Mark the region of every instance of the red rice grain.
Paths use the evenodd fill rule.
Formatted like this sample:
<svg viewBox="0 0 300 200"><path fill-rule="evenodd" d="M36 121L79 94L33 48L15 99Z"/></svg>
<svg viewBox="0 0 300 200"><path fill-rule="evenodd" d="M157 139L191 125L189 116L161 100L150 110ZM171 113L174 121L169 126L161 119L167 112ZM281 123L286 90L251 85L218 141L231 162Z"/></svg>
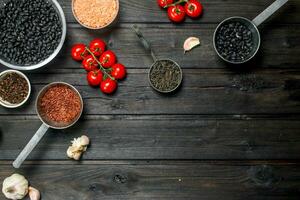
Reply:
<svg viewBox="0 0 300 200"><path fill-rule="evenodd" d="M78 116L80 114L81 108L81 101L79 96L77 93L67 86L63 85L58 85L52 87L48 89L42 97L40 102L40 106L41 112L45 117L51 121L58 123L70 123L74 121Z"/></svg>

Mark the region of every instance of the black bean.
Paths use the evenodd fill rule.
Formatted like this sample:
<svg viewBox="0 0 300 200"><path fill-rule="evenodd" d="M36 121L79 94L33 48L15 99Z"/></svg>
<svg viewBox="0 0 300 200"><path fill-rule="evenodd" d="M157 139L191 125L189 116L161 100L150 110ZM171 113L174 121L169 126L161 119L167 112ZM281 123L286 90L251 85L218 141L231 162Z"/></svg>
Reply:
<svg viewBox="0 0 300 200"><path fill-rule="evenodd" d="M249 28L245 25L239 22L229 22L224 24L217 30L216 41L216 48L219 53L225 58L231 61L235 61L238 62L246 60L251 54L252 50L254 47L254 45L252 33Z"/></svg>
<svg viewBox="0 0 300 200"><path fill-rule="evenodd" d="M51 55L58 45L62 32L62 26L58 14L52 4L47 0L9 0L5 6L1 7L0 14L0 48L1 46L0 53L1 59L8 61L11 63L16 63L20 65L27 65L36 64L42 61Z"/></svg>

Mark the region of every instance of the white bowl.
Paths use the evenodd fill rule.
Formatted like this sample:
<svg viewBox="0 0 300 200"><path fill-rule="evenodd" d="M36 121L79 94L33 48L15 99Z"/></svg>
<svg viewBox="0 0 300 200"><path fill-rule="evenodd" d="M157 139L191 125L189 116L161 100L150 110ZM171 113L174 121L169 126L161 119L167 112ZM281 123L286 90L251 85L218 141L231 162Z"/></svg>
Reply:
<svg viewBox="0 0 300 200"><path fill-rule="evenodd" d="M0 63L11 69L18 70L26 71L38 69L46 65L52 61L58 54L62 48L66 37L67 27L66 21L65 17L64 12L57 0L50 0L49 2L53 4L54 7L57 11L58 15L59 15L62 26L62 33L59 44L58 45L51 55L47 58L39 63L31 65L27 65L21 66L23 65L18 65L10 63L2 59L0 59ZM0 2L1 4L1 0Z"/></svg>
<svg viewBox="0 0 300 200"><path fill-rule="evenodd" d="M21 106L28 100L31 93L31 85L29 80L26 75L19 71L15 70L6 70L0 73L0 81L4 76L5 75L11 73L16 73L23 77L26 81L28 85L28 94L27 96L21 103L17 104L12 104L6 101L4 101L0 96L0 105L1 105L7 108L16 108Z"/></svg>
<svg viewBox="0 0 300 200"><path fill-rule="evenodd" d="M100 27L91 27L87 25L80 21L76 14L75 15L74 4L74 0L72 0L72 12L74 17L79 24L86 28L94 30L100 30L104 29L113 24L116 20L119 14L120 8L120 4L119 0L116 0L117 6L117 10L115 14L113 19L109 23L104 26Z"/></svg>

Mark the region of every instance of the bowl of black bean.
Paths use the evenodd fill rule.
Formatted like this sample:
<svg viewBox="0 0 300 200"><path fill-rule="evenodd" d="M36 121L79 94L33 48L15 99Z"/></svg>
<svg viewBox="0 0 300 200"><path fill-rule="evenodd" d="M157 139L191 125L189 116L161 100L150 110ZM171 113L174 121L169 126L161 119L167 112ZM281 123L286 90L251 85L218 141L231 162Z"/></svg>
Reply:
<svg viewBox="0 0 300 200"><path fill-rule="evenodd" d="M241 17L230 17L221 22L217 28L214 34L214 46L217 53L221 58L227 62L234 64L240 64L246 62L255 56L260 46L261 41L260 38L260 34L256 26L249 20L245 18Z"/></svg>
<svg viewBox="0 0 300 200"><path fill-rule="evenodd" d="M261 40L259 31L257 27L262 23L280 8L289 0L277 0L255 18L252 21L246 18L237 16L228 18L222 21L217 27L214 33L213 40L214 49L219 57L225 61L232 64L242 64L252 59L257 53L261 44Z"/></svg>
<svg viewBox="0 0 300 200"><path fill-rule="evenodd" d="M66 21L64 13L59 3L55 0L5 0L0 2L0 63L10 68L18 70L34 70L43 67L54 59L60 51L64 43L66 35Z"/></svg>

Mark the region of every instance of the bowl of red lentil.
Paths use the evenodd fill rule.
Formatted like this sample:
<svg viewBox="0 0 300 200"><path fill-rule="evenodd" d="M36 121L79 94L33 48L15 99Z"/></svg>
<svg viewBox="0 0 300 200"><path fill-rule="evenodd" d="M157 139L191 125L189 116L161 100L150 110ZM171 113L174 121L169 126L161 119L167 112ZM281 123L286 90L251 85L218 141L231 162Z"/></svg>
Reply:
<svg viewBox="0 0 300 200"><path fill-rule="evenodd" d="M63 82L54 82L44 87L40 92L37 99L36 104L36 108L38 115L42 122L52 128L57 129L64 129L69 127L73 125L77 122L81 115L83 110L83 101L81 96L77 89L71 85L67 83Z"/></svg>
<svg viewBox="0 0 300 200"><path fill-rule="evenodd" d="M6 70L0 73L0 105L1 105L7 108L16 108L22 106L29 98L31 91L31 87L30 82L26 75L19 71L15 70Z"/></svg>
<svg viewBox="0 0 300 200"><path fill-rule="evenodd" d="M85 27L89 29L101 29L105 28L113 23L116 19L118 15L119 11L119 0L72 0L72 11L75 18L78 22L80 24Z"/></svg>

